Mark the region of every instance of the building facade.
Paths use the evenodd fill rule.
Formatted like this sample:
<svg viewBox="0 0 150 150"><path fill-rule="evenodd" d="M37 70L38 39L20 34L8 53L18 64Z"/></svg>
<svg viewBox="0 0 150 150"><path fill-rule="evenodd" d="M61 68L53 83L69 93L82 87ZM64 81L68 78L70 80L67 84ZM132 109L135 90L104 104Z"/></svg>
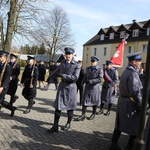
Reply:
<svg viewBox="0 0 150 150"><path fill-rule="evenodd" d="M128 24L122 24L118 26L111 26L108 28L101 28L98 33L83 45L83 68L85 68L90 65L90 57L92 56L96 56L100 60L98 63L99 66L103 68L105 64L106 60L110 60L110 59L114 54L118 45L124 37L128 34L130 36L126 39L127 43L123 53L123 66L119 68L118 69L120 75L127 65L128 61L126 57L128 54L140 51L142 52L142 56L143 60L142 59L142 64L143 66L146 61L147 52L148 44L148 40L150 33L150 20L138 22L135 20L133 20L132 23Z"/></svg>

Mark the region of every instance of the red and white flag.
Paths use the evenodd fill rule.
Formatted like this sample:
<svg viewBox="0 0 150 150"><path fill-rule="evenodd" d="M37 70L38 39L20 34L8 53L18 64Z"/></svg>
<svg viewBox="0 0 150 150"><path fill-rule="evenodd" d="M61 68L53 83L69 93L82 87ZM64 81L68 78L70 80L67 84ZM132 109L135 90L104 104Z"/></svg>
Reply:
<svg viewBox="0 0 150 150"><path fill-rule="evenodd" d="M123 63L123 54L125 46L127 43L124 39L119 43L119 44L114 55L113 54L113 58L112 56L110 60L112 62L114 67L122 67Z"/></svg>

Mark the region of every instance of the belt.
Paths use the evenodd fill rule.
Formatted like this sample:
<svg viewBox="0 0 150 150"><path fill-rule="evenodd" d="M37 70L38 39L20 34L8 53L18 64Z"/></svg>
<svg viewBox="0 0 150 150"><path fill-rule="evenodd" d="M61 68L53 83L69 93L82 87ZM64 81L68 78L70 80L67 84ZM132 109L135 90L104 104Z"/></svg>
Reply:
<svg viewBox="0 0 150 150"><path fill-rule="evenodd" d="M71 83L69 84L73 83L77 83L74 81L66 81L62 80L63 83Z"/></svg>

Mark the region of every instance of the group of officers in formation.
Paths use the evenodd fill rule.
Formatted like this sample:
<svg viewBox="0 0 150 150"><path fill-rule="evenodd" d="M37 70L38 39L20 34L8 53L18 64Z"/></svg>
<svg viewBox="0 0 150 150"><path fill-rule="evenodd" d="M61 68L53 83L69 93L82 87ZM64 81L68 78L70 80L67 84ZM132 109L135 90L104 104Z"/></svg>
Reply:
<svg viewBox="0 0 150 150"><path fill-rule="evenodd" d="M118 145L118 141L120 136L122 132L129 134L129 139L127 144L124 150L132 150L133 148L134 141L137 136L138 132L139 120L139 116L142 99L142 92L143 86L139 76L138 71L141 65L141 53L133 53L128 56L128 65L122 74L120 78L120 82L118 82L118 73L117 69L113 67L113 63L110 61L106 61L105 68L103 69L98 66L99 59L95 57L91 57L91 64L84 72L81 61L76 61L74 57L74 49L68 47L64 49L65 54L65 58L51 73L48 78L47 84L44 90L48 90L49 85L52 80L56 81L55 83L57 92L56 94L56 98L53 105L55 109L53 126L47 130L48 133L55 134L59 131L58 125L62 110L67 110L67 114L68 118L66 123L62 130L66 131L70 129L74 111L77 107L77 92L79 89L80 95L80 104L82 107L82 114L78 117L73 119L76 121L84 121L86 118L92 121L95 117L95 115L103 114L107 116L109 115L117 93L118 88L117 84L119 83L119 95L116 114L116 121L114 130L112 138L112 142L109 149L112 150L121 150ZM20 66L18 63L18 58L16 55L7 53L7 52L0 50L0 107L5 107L11 111L10 116L11 118L14 114L17 108L12 104L18 99L16 92L18 85L18 77L20 73ZM31 56L27 56L27 64L23 71L22 76L20 82L20 86L23 87L22 94L24 98L28 101L28 105L24 113L26 114L30 112L32 108L35 103L34 98L36 97L37 83L38 79L40 82L39 75L39 69L36 63L35 58ZM145 150L150 150L150 116L147 121L147 134L145 140L146 143ZM86 117L86 113L87 107L92 107L93 109L92 113L90 117ZM4 99L6 94L10 95L10 100L9 102ZM106 103L108 107L106 112L104 112L104 106ZM61 77L59 85L55 78ZM102 91L100 88L100 83L102 83ZM10 58L10 62L8 62L8 58Z"/></svg>

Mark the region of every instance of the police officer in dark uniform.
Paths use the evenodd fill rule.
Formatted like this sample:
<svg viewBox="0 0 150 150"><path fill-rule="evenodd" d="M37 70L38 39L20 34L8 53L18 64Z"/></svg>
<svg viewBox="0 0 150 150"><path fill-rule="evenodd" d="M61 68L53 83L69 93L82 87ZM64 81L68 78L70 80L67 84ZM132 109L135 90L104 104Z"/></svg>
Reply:
<svg viewBox="0 0 150 150"><path fill-rule="evenodd" d="M108 104L108 108L106 113L104 113L105 116L106 114L106 116L110 114L110 111L113 104L115 100L115 95L117 91L118 74L118 72L112 65L113 63L111 61L107 60L106 62L106 66L103 72L104 72L104 82L102 86L101 100L100 111L96 113L99 115L99 114L103 114L103 113L104 104L106 103Z"/></svg>
<svg viewBox="0 0 150 150"><path fill-rule="evenodd" d="M99 60L99 59L95 57L91 57L91 66L87 67L86 70L85 76L82 82L82 84L86 83L85 88L83 93L82 102L82 115L77 118L73 119L76 121L82 121L86 119L85 115L87 107L92 106L93 110L91 116L87 119L92 120L95 118L96 110L97 106L99 106L101 101L100 92L100 84L103 77L103 71L97 64L97 63Z"/></svg>
<svg viewBox="0 0 150 150"><path fill-rule="evenodd" d="M18 77L20 73L20 65L19 65L17 60L18 58L16 55L12 54L10 54L10 60L9 65L10 65L12 69L12 73L10 78L9 87L7 94L10 95L10 104L13 105L13 104L16 100L17 98L18 100L18 96L15 95L18 85L18 81L19 81Z"/></svg>
<svg viewBox="0 0 150 150"><path fill-rule="evenodd" d="M70 130L71 123L73 116L73 110L76 109L77 105L77 87L76 82L79 76L80 70L80 64L75 60L73 56L74 51L72 48L68 48L68 47L64 49L65 53L65 58L58 67L50 76L50 78L53 78L54 76L58 76L62 78L62 79L58 87L56 98L55 102L54 103L55 112L54 121L53 127L47 130L50 133L57 133L58 131L58 124L62 109L63 110L67 110L68 119L66 124L63 128L62 126L62 130L67 131L69 128Z"/></svg>
<svg viewBox="0 0 150 150"><path fill-rule="evenodd" d="M9 103L6 101L4 101L5 95L5 93L6 95L8 90L10 78L12 70L11 71L11 66L7 64L7 61L8 53L4 51L0 50L0 104L4 107L10 110L11 112L10 117L12 117L13 116L16 109L16 107L14 107Z"/></svg>
<svg viewBox="0 0 150 150"><path fill-rule="evenodd" d="M121 134L122 131L130 136L127 144L125 148L125 150L132 150L135 138L137 137L139 125L140 118L139 117L139 113L141 105L142 99L142 93L141 91L143 87L138 74L138 70L141 64L141 52L137 52L129 55L128 54L128 58L129 64L125 70L123 72L121 77L119 86L120 94L119 98L118 99L117 109L116 116L116 123L112 139L112 143L110 147L110 150L120 150L119 146L118 145L118 140Z"/></svg>
<svg viewBox="0 0 150 150"><path fill-rule="evenodd" d="M32 99L36 96L36 92L37 88L36 88L39 72L37 67L35 63L36 63L35 61L35 57L30 56L26 56L28 57L27 61L27 65L24 70L22 75L21 82L21 87L24 86L22 93L22 94L27 101L28 101L28 105L26 110L23 112L26 114L30 112L32 107L35 103L36 102Z"/></svg>

